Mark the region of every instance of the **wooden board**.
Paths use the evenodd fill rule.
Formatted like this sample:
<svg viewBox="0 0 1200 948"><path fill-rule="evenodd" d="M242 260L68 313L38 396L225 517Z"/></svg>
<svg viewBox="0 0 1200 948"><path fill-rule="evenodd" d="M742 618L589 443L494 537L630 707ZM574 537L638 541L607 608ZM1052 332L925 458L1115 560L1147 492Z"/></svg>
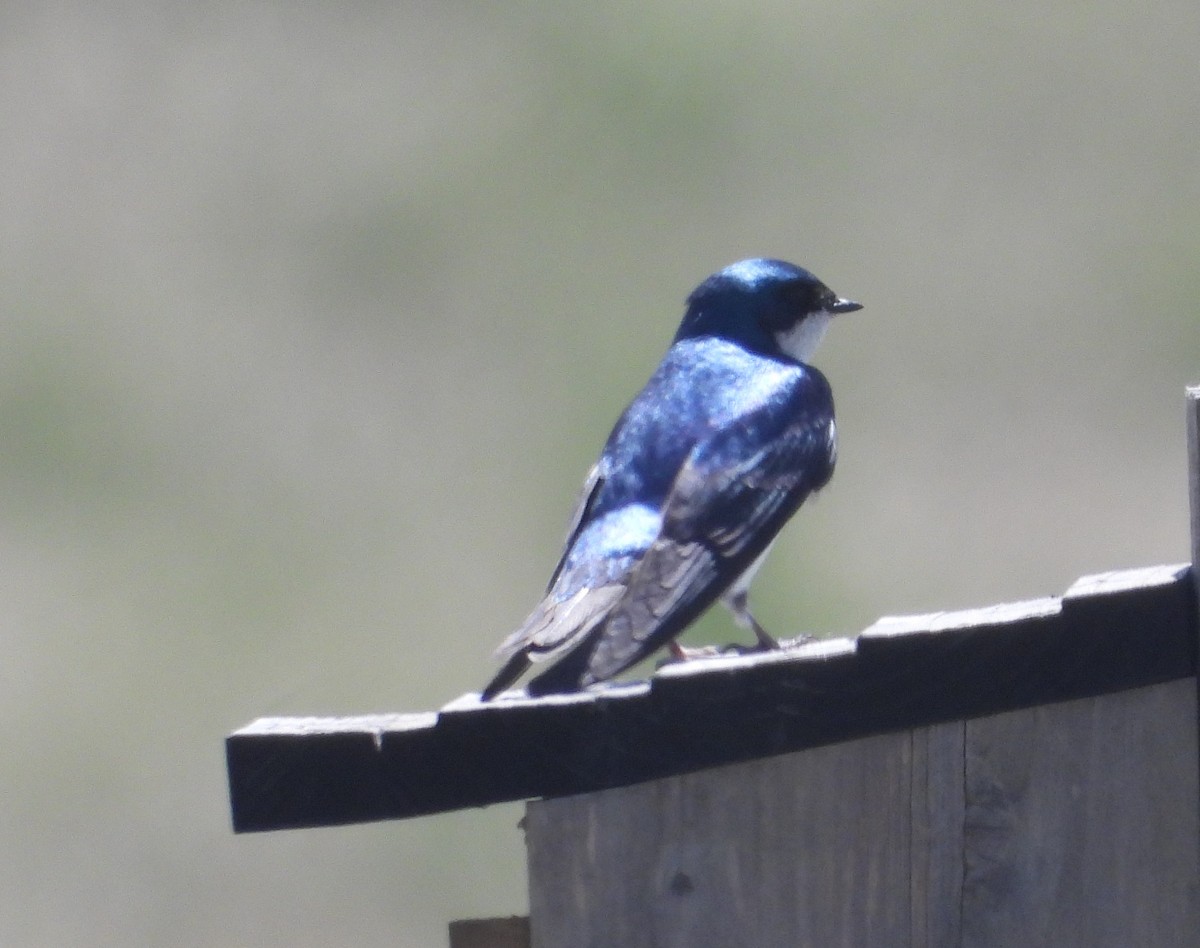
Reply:
<svg viewBox="0 0 1200 948"><path fill-rule="evenodd" d="M449 927L449 948L530 948L531 942L530 926L528 917L514 916L494 918L453 921Z"/></svg>
<svg viewBox="0 0 1200 948"><path fill-rule="evenodd" d="M619 945L632 948L822 945L960 945L1193 946L1200 926L1200 832L1195 681L1185 681L852 741L770 759L598 793L528 804L532 941L539 948Z"/></svg>
<svg viewBox="0 0 1200 948"><path fill-rule="evenodd" d="M1005 945L1194 946L1200 938L1200 835L1195 682L1182 682L1102 698L1043 707L966 723L963 919L963 948Z"/></svg>
<svg viewBox="0 0 1200 948"><path fill-rule="evenodd" d="M535 945L688 948L743 945L903 945L909 937L909 874L912 739L900 733L864 739L779 758L580 797L530 804L527 825L530 860L530 905Z"/></svg>
<svg viewBox="0 0 1200 948"><path fill-rule="evenodd" d="M968 611L882 619L855 639L827 640L780 652L694 661L665 668L647 682L602 688L585 694L529 699L515 694L487 704L470 694L435 713L334 718L265 718L231 735L226 745L234 828L241 831L317 826L422 815L491 803L599 790L886 733L1068 699L1112 692L1196 675L1196 604L1189 566L1163 566L1086 577L1061 596Z"/></svg>

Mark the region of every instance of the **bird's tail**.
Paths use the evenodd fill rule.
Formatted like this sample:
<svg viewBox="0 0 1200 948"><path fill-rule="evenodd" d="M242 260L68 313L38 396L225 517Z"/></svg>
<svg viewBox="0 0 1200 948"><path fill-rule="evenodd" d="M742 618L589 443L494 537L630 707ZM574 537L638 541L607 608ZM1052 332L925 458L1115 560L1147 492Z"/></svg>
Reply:
<svg viewBox="0 0 1200 948"><path fill-rule="evenodd" d="M530 680L526 690L531 697L538 697L554 694L566 694L582 691L583 681L594 648L594 644L602 630L601 626L593 630L586 641L582 643L572 651Z"/></svg>
<svg viewBox="0 0 1200 948"><path fill-rule="evenodd" d="M511 656L498 672L481 692L481 701L489 701L501 692L509 688L525 671L531 663L526 653L522 651Z"/></svg>
<svg viewBox="0 0 1200 948"><path fill-rule="evenodd" d="M532 664L551 666L530 684L530 695L576 691L581 688L581 680L600 628L624 588L613 585L580 590L565 601L548 597L542 601L521 627L508 636L497 651L497 657L505 663L481 693L481 700L489 700L510 686Z"/></svg>

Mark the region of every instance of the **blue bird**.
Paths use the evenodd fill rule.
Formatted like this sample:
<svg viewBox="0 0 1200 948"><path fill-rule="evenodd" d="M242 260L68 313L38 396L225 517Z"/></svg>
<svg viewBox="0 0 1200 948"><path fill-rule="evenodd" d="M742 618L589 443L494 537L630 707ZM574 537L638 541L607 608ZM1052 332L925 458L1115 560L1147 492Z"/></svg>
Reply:
<svg viewBox="0 0 1200 948"><path fill-rule="evenodd" d="M671 346L647 384L619 418L585 484L561 556L542 601L496 651L503 666L480 695L487 701L514 683L530 666L543 669L528 685L529 695L573 692L615 676L673 640L719 597L740 625L754 632L762 648L778 647L748 610L748 586L782 526L809 495L829 482L837 455L832 391L825 377L808 363L834 315L860 310L862 304L839 297L809 271L776 259L748 259L714 273L689 295L684 316Z"/></svg>

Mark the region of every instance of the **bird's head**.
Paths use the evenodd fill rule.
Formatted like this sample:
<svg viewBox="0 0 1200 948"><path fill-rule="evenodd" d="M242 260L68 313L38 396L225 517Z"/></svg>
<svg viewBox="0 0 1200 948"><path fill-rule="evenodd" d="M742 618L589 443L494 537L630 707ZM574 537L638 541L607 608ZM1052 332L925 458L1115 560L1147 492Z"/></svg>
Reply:
<svg viewBox="0 0 1200 948"><path fill-rule="evenodd" d="M861 304L838 296L807 270L781 260L754 258L733 264L715 273L698 286L688 298L686 313L674 340L708 336L725 338L751 349L771 355L783 355L800 362L809 361L834 315L861 310Z"/></svg>

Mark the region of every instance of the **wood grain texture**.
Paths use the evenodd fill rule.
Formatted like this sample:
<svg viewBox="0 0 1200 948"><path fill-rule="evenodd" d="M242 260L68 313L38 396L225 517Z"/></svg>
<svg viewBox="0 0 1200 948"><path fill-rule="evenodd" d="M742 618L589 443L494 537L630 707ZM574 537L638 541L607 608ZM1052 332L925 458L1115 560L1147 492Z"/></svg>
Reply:
<svg viewBox="0 0 1200 948"><path fill-rule="evenodd" d="M528 804L532 941L536 948L791 946L886 946L1119 945L1192 946L1200 923L1200 872L1195 682L1185 681L854 741L762 761L581 796Z"/></svg>
<svg viewBox="0 0 1200 948"><path fill-rule="evenodd" d="M965 804L963 776L965 760L965 722L952 722L913 731L911 890L912 920L910 945L958 945L961 938L961 900L963 873L962 851Z"/></svg>
<svg viewBox="0 0 1200 948"><path fill-rule="evenodd" d="M964 831L963 946L1030 945L1144 946L1194 946L1200 929L1200 789L1197 772L1196 683L1183 681L1146 689L995 716L966 723L966 820Z"/></svg>
<svg viewBox="0 0 1200 948"><path fill-rule="evenodd" d="M906 733L849 742L800 754L589 795L529 804L527 826L530 858L532 927L534 946L685 948L787 945L849 946L906 944L910 936L909 887L911 737Z"/></svg>

